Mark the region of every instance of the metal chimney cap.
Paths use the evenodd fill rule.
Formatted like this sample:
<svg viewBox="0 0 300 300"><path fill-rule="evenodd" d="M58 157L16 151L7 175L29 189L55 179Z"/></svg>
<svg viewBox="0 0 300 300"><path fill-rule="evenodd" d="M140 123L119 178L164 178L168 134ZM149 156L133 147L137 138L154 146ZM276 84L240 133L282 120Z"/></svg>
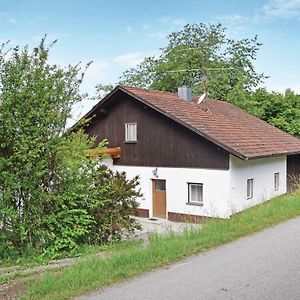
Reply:
<svg viewBox="0 0 300 300"><path fill-rule="evenodd" d="M178 96L182 99L188 102L192 102L193 95L192 94L192 89L190 87L186 86L180 86L182 87L178 87Z"/></svg>

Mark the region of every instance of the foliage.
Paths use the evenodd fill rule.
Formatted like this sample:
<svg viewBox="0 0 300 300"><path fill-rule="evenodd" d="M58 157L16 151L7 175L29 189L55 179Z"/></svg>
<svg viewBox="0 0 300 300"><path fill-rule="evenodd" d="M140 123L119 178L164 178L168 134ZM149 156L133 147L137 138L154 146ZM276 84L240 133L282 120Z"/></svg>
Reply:
<svg viewBox="0 0 300 300"><path fill-rule="evenodd" d="M293 135L300 136L300 106L299 96L288 90L283 94L277 93L270 93L259 87L267 76L256 72L253 65L259 49L262 44L258 42L257 37L250 39L233 40L227 37L225 28L221 24L213 25L200 24L187 24L182 30L171 33L168 37L168 44L162 49L159 57L146 57L142 63L125 71L120 78L119 84L134 86L165 91L176 92L178 87L184 85L190 86L195 94L199 95L205 92L211 97L231 102L260 118L281 129ZM112 85L105 85L99 84L97 88L98 98L112 89Z"/></svg>
<svg viewBox="0 0 300 300"><path fill-rule="evenodd" d="M7 44L2 45L0 52L0 212L0 257L5 257L14 253L25 253L34 250L54 252L71 249L82 243L91 242L100 242L108 238L107 229L99 234L99 225L109 227L111 223L111 218L118 214L113 223L115 227L111 234L119 233L121 226L132 228L136 226L128 218L128 213L136 207L135 197L140 194L133 190L137 184L137 177L129 182L123 174L113 174L100 166L98 162L88 160L83 151L93 144L81 131L68 135L62 135L73 104L81 100L83 96L78 92L85 70L78 65L64 68L48 64L49 51L52 45L46 47L44 38L39 45L30 52L27 47L23 49L16 48L6 51ZM94 213L101 210L101 218ZM118 188L116 182L122 184ZM104 142L99 147L105 147Z"/></svg>
<svg viewBox="0 0 300 300"><path fill-rule="evenodd" d="M47 237L47 249L54 253L63 250L71 250L79 245L86 244L99 244L103 243L109 239L119 239L124 228L130 231L140 226L128 215L135 214L138 204L135 199L141 194L137 191L138 177L128 180L125 173L113 172L106 167L100 164L99 161L92 161L85 157L84 153L76 150L77 147L83 151L87 148L88 142L87 137L80 131L66 137L67 143L60 148L60 154L62 158L60 177L60 182L54 196L55 201L51 204L51 210L42 225L43 231L43 235ZM98 147L101 148L105 146L107 142L103 141Z"/></svg>
<svg viewBox="0 0 300 300"><path fill-rule="evenodd" d="M264 120L277 127L280 128L289 133L300 137L300 95L295 94L292 90L287 89L284 94L274 93L271 94L267 101L261 102L263 113L261 118Z"/></svg>
<svg viewBox="0 0 300 300"><path fill-rule="evenodd" d="M30 285L28 292L24 295L24 299L67 299L119 281L153 269L154 268L169 264L192 254L203 252L218 246L251 234L300 215L300 189L291 194L281 196L237 214L228 219L224 220L220 219L210 220L203 224L201 229L188 230L180 235L171 234L165 237L154 235L150 237L150 241L147 249L141 245L131 245L123 250L123 252L110 256L106 259L100 259L96 256L88 258L68 268L66 268L59 274L51 274L49 273L38 279Z"/></svg>
<svg viewBox="0 0 300 300"><path fill-rule="evenodd" d="M96 243L101 243L111 238L119 240L124 229L128 230L130 233L133 229L141 227L128 215L134 215L139 204L135 201L136 197L141 196L140 192L137 190L138 180L138 176L130 180L126 180L126 172L113 172L104 166L100 166L93 170L93 178L94 186L91 192L88 205L88 213L93 216L94 221L91 230L89 238L89 242Z"/></svg>
<svg viewBox="0 0 300 300"><path fill-rule="evenodd" d="M274 92L271 93L261 88L251 92L240 90L233 90L228 96L228 100L238 106L253 114L272 125L277 127L285 131L290 134L300 137L300 95L295 94L294 92L288 89L283 94Z"/></svg>
<svg viewBox="0 0 300 300"><path fill-rule="evenodd" d="M101 99L111 91L113 90L114 86L113 84L103 84L99 83L96 87L96 97L95 95L94 99Z"/></svg>
<svg viewBox="0 0 300 300"><path fill-rule="evenodd" d="M261 45L256 38L248 39L234 40L226 37L225 29L221 24L213 25L200 24L187 24L182 30L171 33L168 37L168 42L167 46L161 49L161 53L159 57L146 57L142 63L124 72L120 78L120 84L122 84L166 91L175 92L179 86L186 85L192 87L194 92L199 95L204 92L217 99L227 99L227 95L237 86L248 92L262 82L265 77L263 74L258 74L254 69L253 62L256 58L257 52ZM104 85L99 85L99 89L105 90Z"/></svg>

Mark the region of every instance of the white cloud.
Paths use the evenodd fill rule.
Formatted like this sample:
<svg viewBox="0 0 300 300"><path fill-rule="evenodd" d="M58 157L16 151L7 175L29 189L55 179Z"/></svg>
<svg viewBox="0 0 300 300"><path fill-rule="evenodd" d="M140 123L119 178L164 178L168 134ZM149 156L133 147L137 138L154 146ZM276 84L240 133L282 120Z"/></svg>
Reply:
<svg viewBox="0 0 300 300"><path fill-rule="evenodd" d="M128 53L121 55L120 55L114 58L113 61L114 62L118 64L123 66L130 67L134 66L139 63L143 60L144 56L141 52L130 52L132 53Z"/></svg>
<svg viewBox="0 0 300 300"><path fill-rule="evenodd" d="M129 25L128 26L127 24L126 29L127 34L131 34L133 32L133 28Z"/></svg>
<svg viewBox="0 0 300 300"><path fill-rule="evenodd" d="M300 19L300 0L269 0L269 2L262 7L263 11L267 17L286 18L286 19L293 18Z"/></svg>

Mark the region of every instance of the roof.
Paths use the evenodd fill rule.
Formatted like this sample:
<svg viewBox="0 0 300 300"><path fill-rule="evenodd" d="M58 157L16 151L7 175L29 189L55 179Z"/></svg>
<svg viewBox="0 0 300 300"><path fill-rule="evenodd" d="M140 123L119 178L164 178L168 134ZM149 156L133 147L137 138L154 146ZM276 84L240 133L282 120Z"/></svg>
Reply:
<svg viewBox="0 0 300 300"><path fill-rule="evenodd" d="M207 139L226 150L232 154L242 159L251 159L300 153L300 140L265 122L237 107L227 102L213 99L208 99L203 103L197 104L197 98L194 97L193 102L188 102L179 98L177 94L168 92L154 91L134 87L122 86L118 86L96 105L83 118L90 117L106 102L118 91L122 91L128 94L159 112Z"/></svg>

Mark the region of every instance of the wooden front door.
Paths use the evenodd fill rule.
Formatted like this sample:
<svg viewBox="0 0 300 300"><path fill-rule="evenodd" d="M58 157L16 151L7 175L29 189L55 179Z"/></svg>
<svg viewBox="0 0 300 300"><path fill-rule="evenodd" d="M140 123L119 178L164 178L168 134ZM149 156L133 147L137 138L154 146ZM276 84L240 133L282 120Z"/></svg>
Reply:
<svg viewBox="0 0 300 300"><path fill-rule="evenodd" d="M158 180L154 179L152 180L153 200L153 217L161 218L166 219L166 181L164 180Z"/></svg>

